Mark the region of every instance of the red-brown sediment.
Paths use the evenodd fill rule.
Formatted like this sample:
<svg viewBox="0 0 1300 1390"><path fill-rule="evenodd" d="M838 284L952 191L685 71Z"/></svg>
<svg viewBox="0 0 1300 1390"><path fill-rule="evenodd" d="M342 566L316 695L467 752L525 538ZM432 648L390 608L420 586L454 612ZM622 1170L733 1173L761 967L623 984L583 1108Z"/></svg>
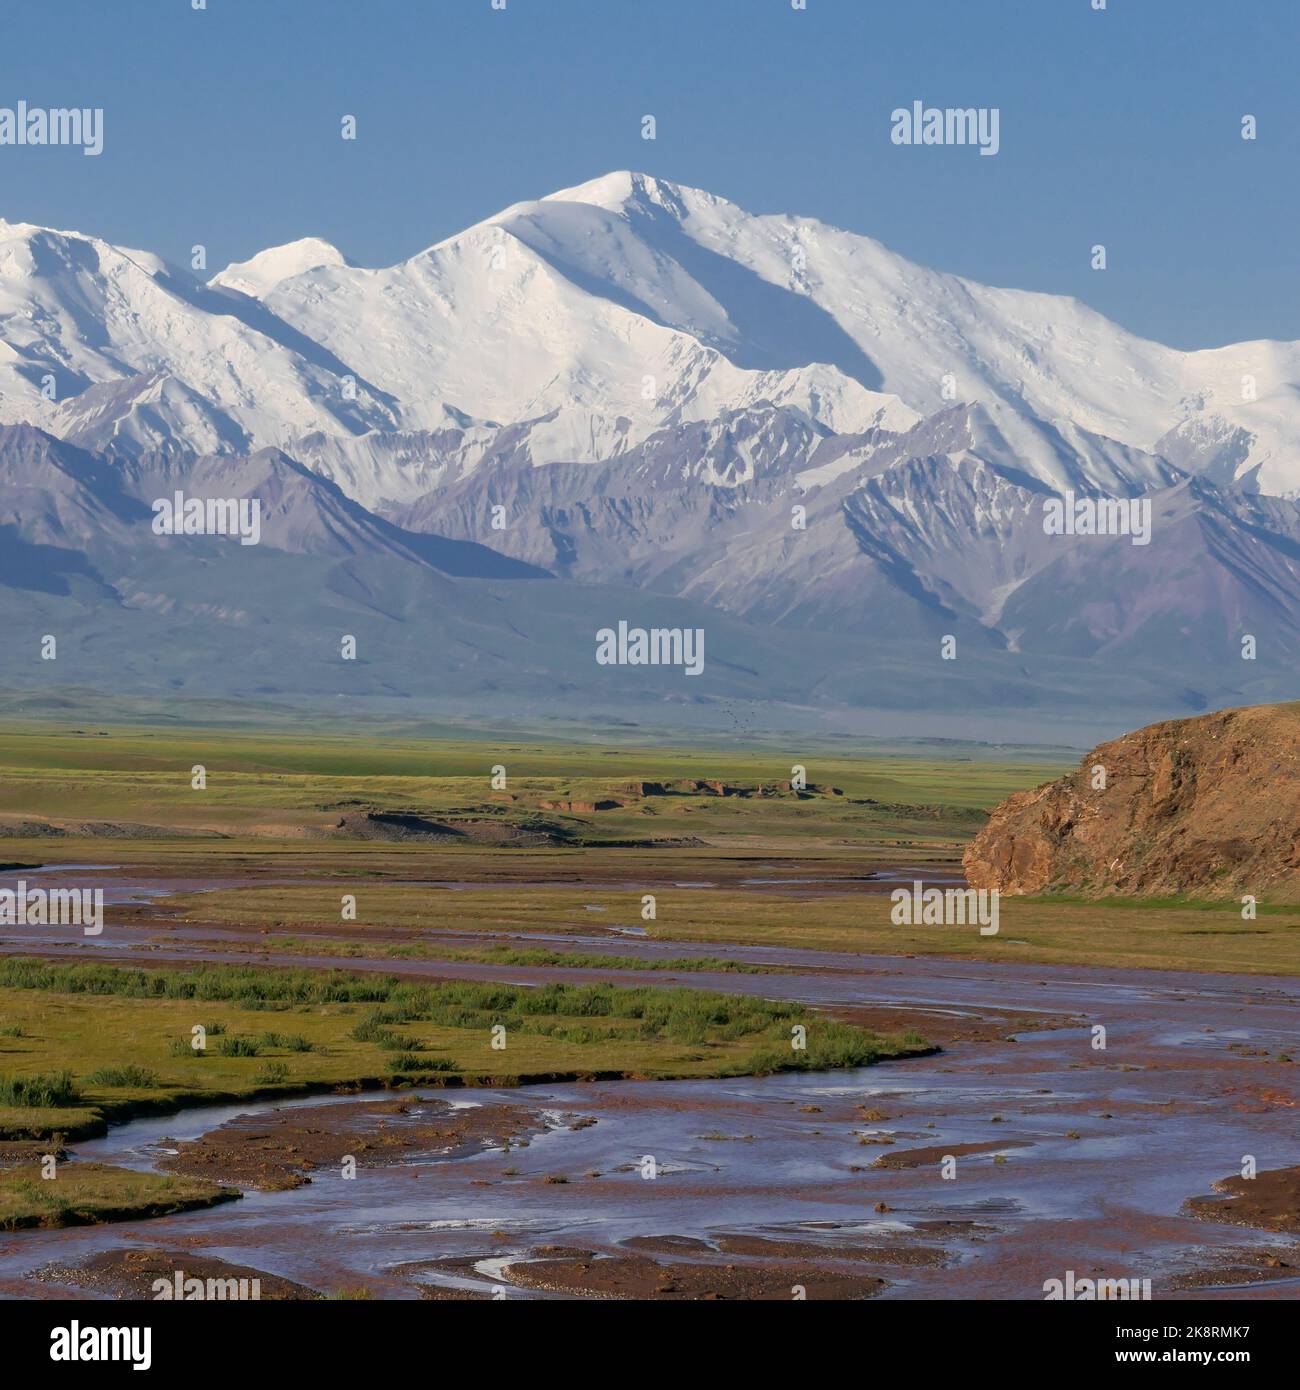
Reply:
<svg viewBox="0 0 1300 1390"><path fill-rule="evenodd" d="M174 1290L177 1271L184 1280L221 1281L246 1281L250 1296L256 1280L256 1298L265 1301L310 1300L322 1295L304 1286L257 1269L190 1252L132 1247L100 1252L72 1266L49 1265L31 1276L43 1283L64 1285L121 1299L141 1300L158 1298L157 1282L163 1281Z"/></svg>
<svg viewBox="0 0 1300 1390"><path fill-rule="evenodd" d="M1222 1196L1200 1196L1189 1198L1184 1208L1188 1214L1212 1220L1283 1233L1300 1235L1300 1167L1259 1172L1254 1178L1231 1176L1212 1183L1213 1190Z"/></svg>
<svg viewBox="0 0 1300 1390"><path fill-rule="evenodd" d="M519 1106L455 1107L440 1099L368 1100L346 1105L297 1106L237 1118L194 1141L183 1143L178 1153L163 1160L159 1166L167 1171L266 1190L280 1190L308 1183L312 1169L341 1166L347 1155L355 1158L358 1167L385 1166L432 1154L469 1153L542 1131L545 1126L533 1113Z"/></svg>

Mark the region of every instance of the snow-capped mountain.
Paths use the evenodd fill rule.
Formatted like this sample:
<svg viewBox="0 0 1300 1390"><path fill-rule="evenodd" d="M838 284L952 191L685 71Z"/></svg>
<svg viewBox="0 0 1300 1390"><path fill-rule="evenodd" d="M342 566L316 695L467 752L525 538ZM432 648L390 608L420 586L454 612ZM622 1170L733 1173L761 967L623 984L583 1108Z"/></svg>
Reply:
<svg viewBox="0 0 1300 1390"><path fill-rule="evenodd" d="M383 664L366 673L368 693L531 691L547 679L587 696L594 689L587 629L643 609L718 632L717 668L685 694L668 684L655 700L777 699L793 706L1061 708L1122 686L1136 716L1284 696L1300 649L1300 343L1258 343L1187 354L1136 338L1072 299L990 288L914 265L868 238L793 216L754 216L712 194L621 172L507 210L388 269L363 269L318 237L267 250L200 283L151 256L74 233L0 222L0 616L42 632L72 626L88 655L110 650L144 682L207 680L229 688L333 690L336 634L361 627ZM150 532L150 500L180 489L196 497L258 497L265 507L262 543L242 550L210 537L163 547ZM1149 506L1151 539L1047 534L1046 503L1069 493ZM943 635L956 636L963 661L909 691L907 671L930 665ZM1243 633L1259 645L1257 665L1239 659ZM603 676L637 693L636 675Z"/></svg>
<svg viewBox="0 0 1300 1390"><path fill-rule="evenodd" d="M832 364L869 387L895 395L920 414L930 414L951 399L982 404L1038 477L1056 482L1051 452L1020 434L1024 416L1153 452L1170 430L1238 428L1254 437L1234 474L1268 492L1291 492L1300 486L1295 446L1300 440L1300 343L1251 343L1187 354L1136 338L1072 298L986 287L962 278L922 268L863 236L794 216L754 216L712 194L623 171L506 211L493 221L577 282L719 347L742 365L776 365L792 350Z"/></svg>
<svg viewBox="0 0 1300 1390"><path fill-rule="evenodd" d="M334 265L284 276L262 298L277 315L342 355L349 349L366 376L406 403L423 393L474 416L513 423L572 408L632 424L617 434L554 427L532 447L535 462L607 457L654 425L701 419L762 400L798 406L838 433L905 423L901 408L926 416L957 400L981 404L1029 473L1053 485L1073 484L1055 437L1080 435L1154 453L1165 439L1188 471L1212 470L1225 481L1224 439L1237 442L1229 476L1263 492L1290 493L1300 488L1300 344L1255 343L1187 354L1135 337L1073 299L989 287L920 267L866 237L792 216L755 216L709 193L622 171L512 208L388 270L370 271ZM710 354L760 379L741 381ZM884 414L877 393L895 398Z"/></svg>
<svg viewBox="0 0 1300 1390"><path fill-rule="evenodd" d="M21 224L0 224L0 421L33 423L62 436L131 450L169 442L196 452L264 446L316 428L344 434L396 424L391 410L360 381L353 392L340 389L343 365L246 297L247 312L230 299L173 272L154 255L116 248L96 238Z"/></svg>
<svg viewBox="0 0 1300 1390"><path fill-rule="evenodd" d="M1108 455L1118 448L1171 459L1181 469L1279 496L1300 492L1300 344L1262 342L1186 354L1133 336L1071 298L992 288L918 266L867 237L796 216L755 216L713 194L624 171L504 211L387 269L356 267L333 245L311 236L228 267L203 287L148 254L116 248L87 235L0 223L0 421L27 421L90 446L128 453L172 443L196 453L295 446L310 435L320 467L368 507L409 502L507 446L539 464L609 460L661 430L763 405L791 408L836 434L901 430L955 402L979 404L1020 470L1054 487L1117 485ZM464 432L463 449L449 449L448 428Z"/></svg>
<svg viewBox="0 0 1300 1390"><path fill-rule="evenodd" d="M285 245L268 249L243 262L232 263L210 280L212 286L231 290L255 298L263 298L282 281L293 276L324 267L341 267L349 264L346 257L334 246L318 237L307 237Z"/></svg>
<svg viewBox="0 0 1300 1390"><path fill-rule="evenodd" d="M490 460L471 474L392 514L413 530L482 541L554 573L588 582L614 581L699 600L759 624L892 639L956 633L1025 653L1107 657L1122 649L1190 670L1237 658L1234 634L1267 632L1273 653L1300 659L1300 505L1189 477L1156 457L1111 446L1112 489L1151 510L1150 537L1143 545L1122 537L1047 534L1044 504L1057 496L1047 484L1012 466L1006 446L981 408L958 405L898 434L878 429L855 437L816 432L798 415L773 409L737 413L712 424L660 432L616 460L598 466ZM498 506L507 524L493 535L489 520ZM806 459L803 472L790 473L790 456Z"/></svg>

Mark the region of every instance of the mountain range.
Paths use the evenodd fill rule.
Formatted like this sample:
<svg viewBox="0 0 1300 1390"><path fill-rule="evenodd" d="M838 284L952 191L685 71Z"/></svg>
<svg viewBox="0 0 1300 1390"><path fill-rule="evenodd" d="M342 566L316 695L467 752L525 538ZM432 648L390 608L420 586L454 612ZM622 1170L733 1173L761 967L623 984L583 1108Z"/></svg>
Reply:
<svg viewBox="0 0 1300 1390"><path fill-rule="evenodd" d="M610 713L650 708L688 721L736 703L777 707L800 722L852 711L1076 720L1102 734L1133 718L1286 697L1300 646L1300 343L1259 342L1185 353L1135 337L1073 299L985 286L915 265L869 238L801 217L751 215L724 198L623 171L506 210L388 269L364 269L318 237L267 250L202 282L155 257L80 234L0 221L0 611L11 642L10 683L51 684L53 669L35 655L41 636L61 633L58 678L79 685L330 698L366 695L476 703L531 699ZM618 619L707 630L706 674L595 665L594 632ZM261 544L153 534L150 502L180 489L193 496L261 498ZM1150 537L1047 533L1045 504L1060 499L1128 499L1149 507ZM341 634L358 637L358 661L339 662Z"/></svg>

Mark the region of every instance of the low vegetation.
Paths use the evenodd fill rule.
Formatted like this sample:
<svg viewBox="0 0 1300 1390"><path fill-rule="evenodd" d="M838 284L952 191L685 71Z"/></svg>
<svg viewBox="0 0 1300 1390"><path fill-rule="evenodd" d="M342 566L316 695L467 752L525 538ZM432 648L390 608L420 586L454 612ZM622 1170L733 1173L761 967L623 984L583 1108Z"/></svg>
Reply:
<svg viewBox="0 0 1300 1390"><path fill-rule="evenodd" d="M354 958L482 961L487 964L635 970L637 961L593 948L575 952L523 945L471 947L443 940L393 942L385 934L423 929L546 934L591 929L593 923L637 926L653 941L779 947L887 955L912 953L994 961L1285 974L1300 973L1300 905L1259 903L1254 920L1243 920L1239 903L1184 898L1091 900L1063 895L1001 898L999 934L981 937L977 928L893 924L889 893L848 892L830 877L843 872L842 860L828 857L823 872L829 880L797 895L769 885L762 890L661 887L655 921L640 920L640 892L551 886L492 886L456 895L453 905L431 889L376 883L364 892L364 922L345 928L337 922L337 897L319 887L223 890L176 902L176 909L213 923L271 927L275 936L249 936L244 949ZM775 968L676 953L645 966L677 972L769 973ZM677 873L705 879L711 866L702 857ZM479 871L487 879L492 869L485 862ZM318 934L328 922L331 937Z"/></svg>
<svg viewBox="0 0 1300 1390"><path fill-rule="evenodd" d="M463 949L427 943L377 944L360 941L323 940L319 938L274 937L265 942L265 947L278 953L351 958L381 957L388 959L434 959L537 968L574 969L600 969L681 973L729 973L753 975L774 973L771 967L713 956L683 956L649 959L610 953L497 946L478 949Z"/></svg>
<svg viewBox="0 0 1300 1390"><path fill-rule="evenodd" d="M92 1163L66 1162L55 1165L53 1176L44 1176L40 1164L0 1169L0 1230L9 1231L35 1227L58 1227L147 1218L204 1207L240 1197L240 1192L195 1179L168 1176Z"/></svg>
<svg viewBox="0 0 1300 1390"><path fill-rule="evenodd" d="M0 1137L100 1133L108 1120L199 1101L408 1081L437 1084L500 1085L565 1078L718 1076L860 1065L924 1049L922 1039L888 1039L798 1004L682 989L553 984L537 988L475 983L422 983L388 976L230 966L148 971L94 963L47 962L22 958L0 961L0 1013L21 1020L24 1036L0 1050ZM220 1004L222 1030L201 1053L189 1046L194 1025ZM266 1030L268 1011L292 1021L292 1029Z"/></svg>
<svg viewBox="0 0 1300 1390"><path fill-rule="evenodd" d="M69 1071L8 1078L0 1077L0 1106L28 1109L39 1108L53 1108L76 1105L80 1098Z"/></svg>

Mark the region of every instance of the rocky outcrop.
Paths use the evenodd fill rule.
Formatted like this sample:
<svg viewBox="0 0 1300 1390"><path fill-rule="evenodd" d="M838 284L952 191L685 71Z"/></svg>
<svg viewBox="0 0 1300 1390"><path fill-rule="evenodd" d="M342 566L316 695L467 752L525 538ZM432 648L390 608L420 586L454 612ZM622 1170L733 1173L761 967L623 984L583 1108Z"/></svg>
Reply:
<svg viewBox="0 0 1300 1390"><path fill-rule="evenodd" d="M1004 800L966 850L963 861L971 885L1020 895L1055 890L1138 896L1184 893L1203 898L1252 894L1282 901L1300 901L1300 702L1238 709L1152 725L1095 748L1072 774Z"/></svg>
<svg viewBox="0 0 1300 1390"><path fill-rule="evenodd" d="M579 814L585 814L622 808L623 803L615 799L587 800L571 799L559 799L555 800L543 800L539 803L540 809L545 810Z"/></svg>

